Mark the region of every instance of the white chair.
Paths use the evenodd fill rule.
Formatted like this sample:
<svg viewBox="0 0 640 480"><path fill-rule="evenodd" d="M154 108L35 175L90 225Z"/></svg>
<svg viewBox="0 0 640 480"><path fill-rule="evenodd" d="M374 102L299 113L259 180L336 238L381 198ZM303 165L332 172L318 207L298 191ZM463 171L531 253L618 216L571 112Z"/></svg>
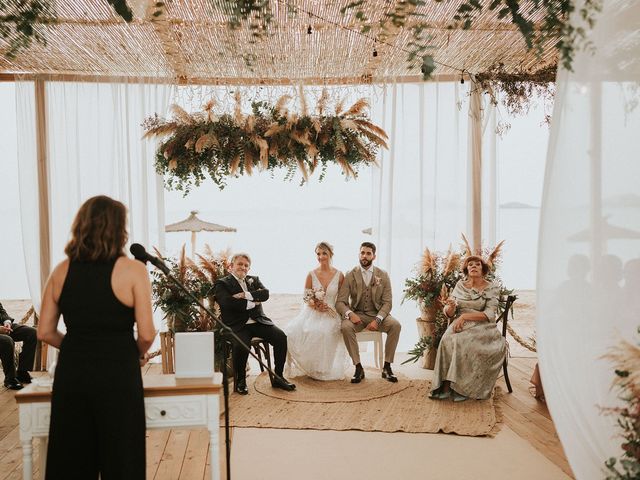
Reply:
<svg viewBox="0 0 640 480"><path fill-rule="evenodd" d="M382 332L378 331L370 331L364 330L357 333L356 338L358 342L374 342L374 354L375 364L377 368L381 368L384 364L384 351L382 337Z"/></svg>

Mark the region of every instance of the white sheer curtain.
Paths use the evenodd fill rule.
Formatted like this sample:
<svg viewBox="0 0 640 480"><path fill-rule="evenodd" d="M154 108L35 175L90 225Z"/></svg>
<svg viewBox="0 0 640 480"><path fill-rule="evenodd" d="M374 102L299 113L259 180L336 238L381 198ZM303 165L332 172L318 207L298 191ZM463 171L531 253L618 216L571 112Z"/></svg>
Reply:
<svg viewBox="0 0 640 480"><path fill-rule="evenodd" d="M138 242L148 246L161 244L164 233L162 180L155 174L153 165L155 142L142 140L142 123L145 117L155 114L165 115L170 97L172 86L165 85L133 83L108 83L46 82L45 92L48 133L49 205L52 267L64 257L63 249L68 240L72 220L81 203L92 195L105 194L122 201L129 210L129 242ZM31 296L35 306L39 307L41 294L39 271L39 235L34 86L32 82L18 82L16 86L20 196L24 249Z"/></svg>
<svg viewBox="0 0 640 480"><path fill-rule="evenodd" d="M621 453L616 418L601 415L600 407L617 406L615 395L610 389L614 375L613 368L602 356L622 338L636 342L634 333L640 322L640 307L637 290L640 259L640 202L638 153L640 149L640 36L640 1L606 1L594 29L588 31L596 53L580 52L573 63L574 73L564 71L559 74L543 198L539 241L537 330L540 365L547 401L565 451L577 479L602 479L604 460Z"/></svg>
<svg viewBox="0 0 640 480"><path fill-rule="evenodd" d="M446 251L450 244L457 248L461 232L467 231L467 124L468 84L462 86L457 82L435 82L416 84L394 84L385 86L383 95L373 106L373 120L388 132L390 149L381 153L380 168L375 168L372 183L373 227L373 240L378 248L376 263L390 274L394 298L393 315L404 325L398 351L405 351L416 343L418 337L415 320L420 313L412 300L401 305L405 279L411 275L425 247L438 251Z"/></svg>

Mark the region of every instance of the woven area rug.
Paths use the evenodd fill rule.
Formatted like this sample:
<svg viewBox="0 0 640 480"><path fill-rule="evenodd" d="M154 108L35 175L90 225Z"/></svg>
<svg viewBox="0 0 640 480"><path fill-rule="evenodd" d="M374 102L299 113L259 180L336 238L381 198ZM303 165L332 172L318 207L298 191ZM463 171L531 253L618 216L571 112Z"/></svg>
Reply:
<svg viewBox="0 0 640 480"><path fill-rule="evenodd" d="M352 398L344 401L346 389L361 386L348 384L348 380L336 382L307 382L299 378L294 381L300 390L293 392L284 392L268 387L269 381L266 372L255 378L249 378L250 395L231 395L231 427L330 430L342 431L347 430L420 433L454 433L467 436L493 436L498 432L501 414L496 405L501 392L498 386L489 400L459 402L430 400L427 396L431 382L424 380L409 380L401 378L395 390L381 397L357 401ZM378 383L376 379L368 375L362 383ZM380 386L395 385L380 379Z"/></svg>

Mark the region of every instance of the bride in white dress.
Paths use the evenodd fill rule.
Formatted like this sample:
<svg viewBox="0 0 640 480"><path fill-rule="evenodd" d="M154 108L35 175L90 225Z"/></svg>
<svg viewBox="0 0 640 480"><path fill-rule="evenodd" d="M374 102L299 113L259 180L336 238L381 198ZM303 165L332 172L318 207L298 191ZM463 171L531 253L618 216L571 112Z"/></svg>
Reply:
<svg viewBox="0 0 640 480"><path fill-rule="evenodd" d="M305 375L318 380L339 380L345 378L345 373L350 365L349 359L340 329L341 321L335 309L335 304L339 288L344 278L343 274L331 266L331 259L333 255L333 248L327 242L321 242L315 247L319 267L308 274L305 283L305 300L300 314L288 323L284 329L287 336L288 352L286 370L286 375L293 377Z"/></svg>

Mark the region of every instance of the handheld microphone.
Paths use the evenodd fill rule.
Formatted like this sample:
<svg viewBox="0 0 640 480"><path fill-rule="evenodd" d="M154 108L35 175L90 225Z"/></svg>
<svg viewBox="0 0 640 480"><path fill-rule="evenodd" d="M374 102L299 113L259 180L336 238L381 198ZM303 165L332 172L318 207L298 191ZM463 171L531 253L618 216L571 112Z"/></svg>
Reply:
<svg viewBox="0 0 640 480"><path fill-rule="evenodd" d="M135 258L145 264L149 262L164 273L169 274L170 270L164 262L159 258L149 254L141 244L135 243L130 246L130 252Z"/></svg>

